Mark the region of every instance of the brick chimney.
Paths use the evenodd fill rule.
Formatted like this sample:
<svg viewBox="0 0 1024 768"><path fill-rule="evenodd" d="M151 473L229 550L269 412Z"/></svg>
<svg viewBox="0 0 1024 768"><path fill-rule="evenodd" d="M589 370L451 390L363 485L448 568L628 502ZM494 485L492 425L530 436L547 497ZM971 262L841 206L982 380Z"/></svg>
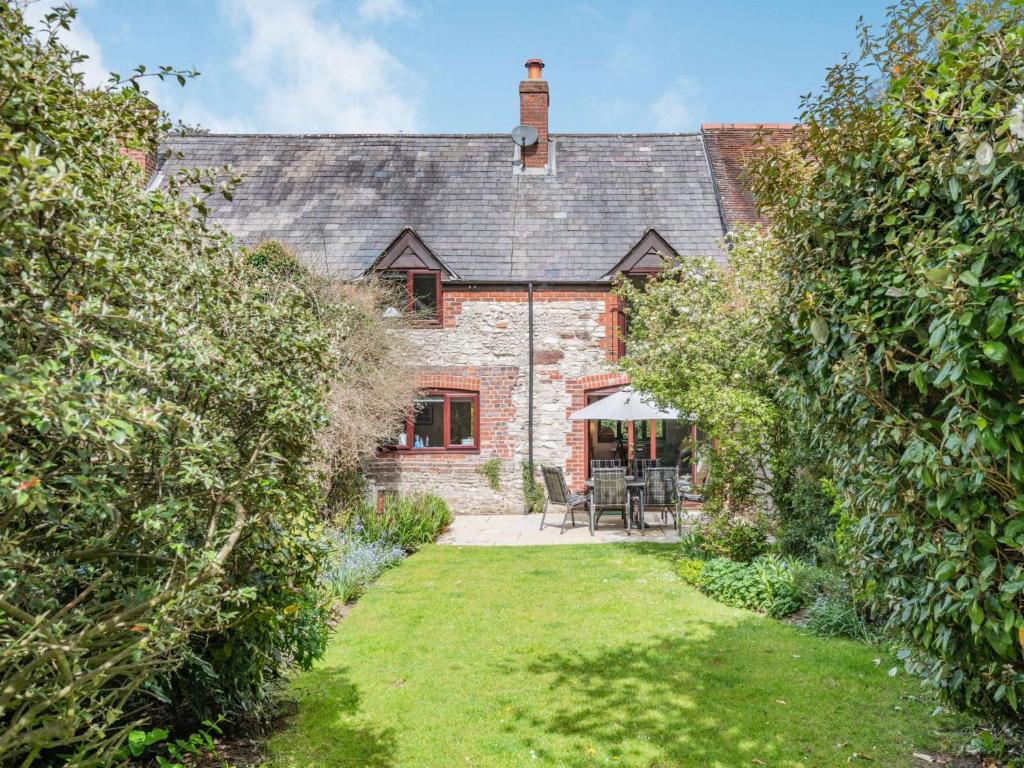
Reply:
<svg viewBox="0 0 1024 768"><path fill-rule="evenodd" d="M122 156L126 157L135 163L142 169L144 178L144 184L149 182L155 173L157 165L157 152L155 147L148 150L132 148L122 146L119 150Z"/></svg>
<svg viewBox="0 0 1024 768"><path fill-rule="evenodd" d="M158 158L158 146L156 140L149 134L141 135L134 130L121 138L120 154L130 160L142 170L143 179L142 183L145 187L156 173ZM123 93L124 98L128 99L141 100L142 107L149 113L148 117L152 117L152 124L148 127L155 131L155 127L160 121L159 109L156 103L144 95L135 93L127 88ZM129 109L129 114L138 116L134 109Z"/></svg>
<svg viewBox="0 0 1024 768"><path fill-rule="evenodd" d="M528 79L521 81L519 86L520 100L520 123L534 127L538 133L538 143L523 149L523 161L526 168L544 169L548 163L548 119L549 97L548 82L542 78L543 61L539 59L530 59L524 64L528 70Z"/></svg>

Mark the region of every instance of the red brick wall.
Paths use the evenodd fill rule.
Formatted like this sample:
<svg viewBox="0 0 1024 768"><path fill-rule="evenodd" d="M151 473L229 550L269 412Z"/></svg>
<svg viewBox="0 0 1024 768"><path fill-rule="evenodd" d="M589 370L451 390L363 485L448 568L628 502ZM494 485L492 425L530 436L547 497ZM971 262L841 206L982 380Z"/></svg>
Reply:
<svg viewBox="0 0 1024 768"><path fill-rule="evenodd" d="M573 422L573 427L567 439L569 450L569 457L566 464L566 481L576 490L582 492L587 475L586 458L587 422ZM565 383L566 390L571 396L571 404L566 413L566 417L586 406L586 393L593 390L629 384L629 377L620 372L613 372L587 376L575 379L567 379Z"/></svg>
<svg viewBox="0 0 1024 768"><path fill-rule="evenodd" d="M512 395L518 373L518 366L493 367L460 367L425 369L417 373L417 385L424 389L458 389L478 392L480 396L480 453L489 456L496 456L502 459L512 459L514 455L514 444L510 428L518 416L512 402ZM422 462L424 466L433 466L436 457L454 461L465 456L465 452L419 454L414 451L398 451L383 453L381 458L416 464ZM436 464L444 472L447 460Z"/></svg>

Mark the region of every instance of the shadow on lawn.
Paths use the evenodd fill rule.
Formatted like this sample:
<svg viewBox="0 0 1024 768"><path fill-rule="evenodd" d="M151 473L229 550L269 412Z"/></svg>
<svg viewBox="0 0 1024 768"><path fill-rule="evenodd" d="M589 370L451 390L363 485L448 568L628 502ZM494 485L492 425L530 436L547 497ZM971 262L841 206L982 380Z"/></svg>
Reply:
<svg viewBox="0 0 1024 768"><path fill-rule="evenodd" d="M299 717L303 722L292 721L273 746L273 766L346 766L362 768L392 768L395 764L396 739L392 730L366 726L358 722L360 699L358 690L348 677L345 667L320 667L304 676L302 684L295 691L299 696Z"/></svg>
<svg viewBox="0 0 1024 768"><path fill-rule="evenodd" d="M741 630L744 619L731 626L714 626L704 623L691 623L681 635L640 639L636 644L602 648L590 653L573 650L548 654L526 663L526 671L548 682L554 704L543 712L520 711L506 729L521 734L538 755L559 766L591 767L610 756L620 765L659 768L712 765L735 766L766 765L778 766L838 764L845 762L847 752L834 752L844 726L856 720L859 706L857 701L836 702L834 690L805 667L797 673L792 654L755 641L756 633ZM570 753L547 750L545 734L569 739L576 743ZM744 657L766 673L757 681L735 663ZM808 755L806 747L791 749L793 743L817 742ZM802 677L803 683L777 685L773 682Z"/></svg>

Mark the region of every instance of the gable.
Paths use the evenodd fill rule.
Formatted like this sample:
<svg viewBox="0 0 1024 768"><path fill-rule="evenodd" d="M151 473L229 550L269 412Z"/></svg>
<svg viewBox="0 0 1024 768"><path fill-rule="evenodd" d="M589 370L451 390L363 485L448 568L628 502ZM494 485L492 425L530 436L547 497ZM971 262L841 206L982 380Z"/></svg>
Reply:
<svg viewBox="0 0 1024 768"><path fill-rule="evenodd" d="M425 270L442 272L442 276L459 280L459 275L453 270L425 244L412 229L406 228L399 235L384 251L367 271L395 270Z"/></svg>
<svg viewBox="0 0 1024 768"><path fill-rule="evenodd" d="M604 277L612 277L616 274L620 273L657 272L666 266L666 260L672 263L678 262L680 256L657 231L652 228L647 230L641 238L618 264L606 273Z"/></svg>

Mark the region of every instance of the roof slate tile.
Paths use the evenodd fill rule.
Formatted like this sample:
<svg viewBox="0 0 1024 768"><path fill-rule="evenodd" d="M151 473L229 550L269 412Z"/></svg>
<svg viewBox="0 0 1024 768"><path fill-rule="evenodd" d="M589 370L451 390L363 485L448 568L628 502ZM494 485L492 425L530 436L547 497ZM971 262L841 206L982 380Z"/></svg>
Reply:
<svg viewBox="0 0 1024 768"><path fill-rule="evenodd" d="M159 169L166 177L183 168L231 166L244 177L232 201L210 199L211 218L248 245L273 237L292 247L300 257L345 278L363 273L407 226L466 280L531 280L599 281L651 227L681 254L724 257L720 249L722 225L702 138L697 134L601 135L555 134L555 172L547 175L515 174L513 146L506 135L345 135L323 136L212 135L168 138L164 148L170 150Z"/></svg>

